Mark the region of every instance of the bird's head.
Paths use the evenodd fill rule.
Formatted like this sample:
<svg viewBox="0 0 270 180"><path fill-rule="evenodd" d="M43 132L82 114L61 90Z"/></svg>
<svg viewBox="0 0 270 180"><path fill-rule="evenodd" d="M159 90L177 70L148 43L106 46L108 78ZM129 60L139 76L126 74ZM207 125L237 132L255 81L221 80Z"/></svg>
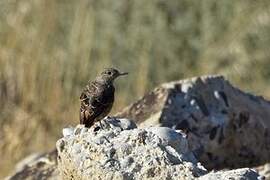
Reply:
<svg viewBox="0 0 270 180"><path fill-rule="evenodd" d="M121 72L118 70L114 68L105 68L104 70L98 78L98 80L100 80L107 83L112 83L116 78L120 76L126 75L129 73L125 72Z"/></svg>

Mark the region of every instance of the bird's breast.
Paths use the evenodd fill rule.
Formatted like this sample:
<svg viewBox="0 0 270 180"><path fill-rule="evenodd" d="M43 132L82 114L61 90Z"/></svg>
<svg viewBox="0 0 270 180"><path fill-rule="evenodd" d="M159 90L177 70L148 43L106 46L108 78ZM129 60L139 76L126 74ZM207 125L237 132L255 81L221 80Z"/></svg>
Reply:
<svg viewBox="0 0 270 180"><path fill-rule="evenodd" d="M104 96L105 100L106 100L110 102L112 102L114 100L114 96L115 88L112 86L108 86L110 87L107 87L104 93Z"/></svg>

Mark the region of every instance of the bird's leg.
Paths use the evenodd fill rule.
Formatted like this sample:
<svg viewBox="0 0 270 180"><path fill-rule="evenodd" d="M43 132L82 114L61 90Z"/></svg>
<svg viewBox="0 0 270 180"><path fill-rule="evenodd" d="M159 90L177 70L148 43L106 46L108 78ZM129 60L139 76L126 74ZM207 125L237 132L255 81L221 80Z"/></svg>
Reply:
<svg viewBox="0 0 270 180"><path fill-rule="evenodd" d="M103 126L101 122L101 119L99 122L100 128L104 130Z"/></svg>

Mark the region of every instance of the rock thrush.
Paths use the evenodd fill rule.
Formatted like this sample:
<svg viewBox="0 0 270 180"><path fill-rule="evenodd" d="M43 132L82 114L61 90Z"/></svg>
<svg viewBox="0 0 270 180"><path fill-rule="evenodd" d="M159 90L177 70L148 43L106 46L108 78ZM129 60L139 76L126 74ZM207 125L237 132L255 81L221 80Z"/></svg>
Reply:
<svg viewBox="0 0 270 180"><path fill-rule="evenodd" d="M123 72L119 72L117 69L113 68L106 68L93 82L89 82L81 94L80 99L81 103L80 110L80 124L84 124L86 128L87 127L91 127L94 123L99 121L103 119L110 111L112 108L114 101L114 95L115 89L113 83L116 78L123 75L127 75L129 73Z"/></svg>

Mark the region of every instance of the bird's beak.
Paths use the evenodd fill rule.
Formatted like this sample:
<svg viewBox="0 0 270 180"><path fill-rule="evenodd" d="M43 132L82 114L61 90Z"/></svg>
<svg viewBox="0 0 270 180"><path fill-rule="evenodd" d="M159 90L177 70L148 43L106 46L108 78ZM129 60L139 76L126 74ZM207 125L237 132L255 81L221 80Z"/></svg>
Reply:
<svg viewBox="0 0 270 180"><path fill-rule="evenodd" d="M127 72L121 72L120 71L119 76L127 75L129 73Z"/></svg>

